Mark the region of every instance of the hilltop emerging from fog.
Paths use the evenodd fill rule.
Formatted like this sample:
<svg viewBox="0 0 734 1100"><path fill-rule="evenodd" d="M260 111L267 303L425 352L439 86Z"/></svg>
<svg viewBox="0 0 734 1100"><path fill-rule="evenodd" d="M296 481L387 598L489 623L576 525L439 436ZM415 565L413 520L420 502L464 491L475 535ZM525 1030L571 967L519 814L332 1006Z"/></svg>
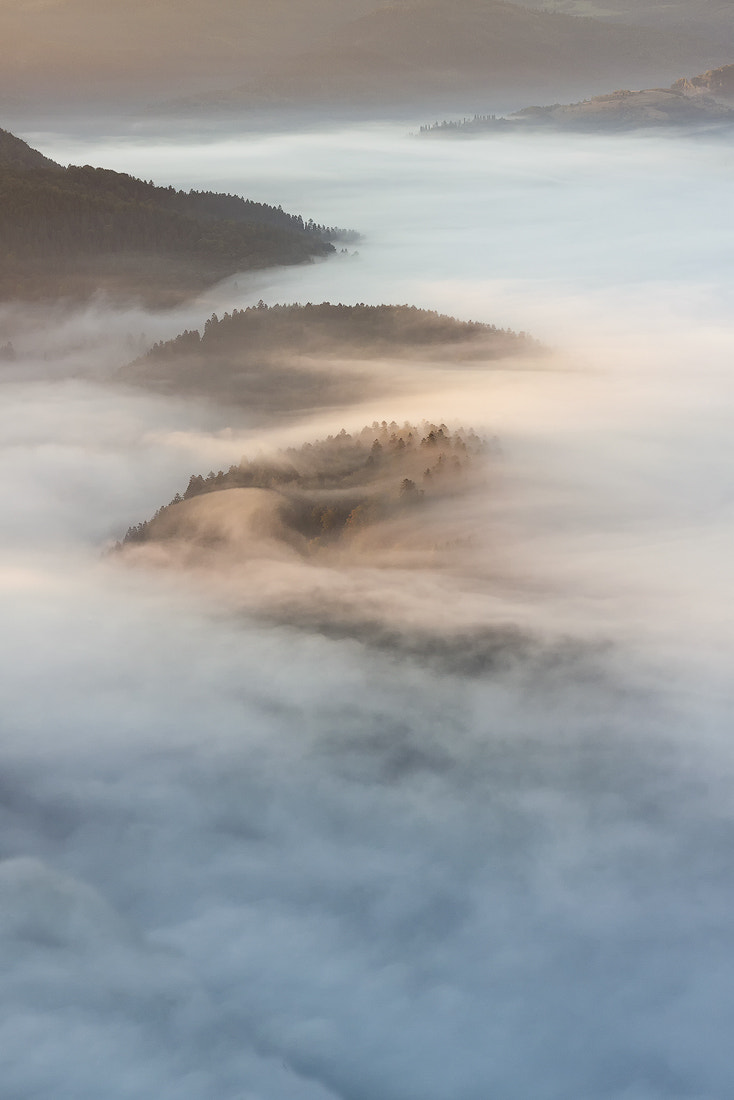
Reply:
<svg viewBox="0 0 734 1100"><path fill-rule="evenodd" d="M202 330L186 331L174 339L155 345L147 354L120 370L119 380L169 394L200 396L270 414L355 402L394 384L392 374L387 380L379 369L381 359L426 360L440 364L486 360L489 361L538 352L539 344L526 335L475 322L467 322L409 305L292 304L268 306L261 304L208 320Z"/></svg>
<svg viewBox="0 0 734 1100"><path fill-rule="evenodd" d="M338 435L280 453L271 460L244 460L224 471L191 477L186 491L158 511L153 519L129 528L120 548L174 540L205 550L229 550L237 557L250 557L253 542L270 541L281 544L302 557L350 543L367 530L404 517L427 502L458 492L476 471L472 461L488 447L473 431L450 431L444 424L400 425L375 422L354 435L342 430Z"/></svg>
<svg viewBox="0 0 734 1100"><path fill-rule="evenodd" d="M444 121L421 127L420 134L446 136L504 132L515 133L540 130L599 133L620 132L667 127L692 130L726 128L734 127L734 109L726 104L727 95L734 98L734 66L728 66L688 80L680 80L670 87L639 90L619 90L575 103L528 107L507 116L479 115L457 121Z"/></svg>
<svg viewBox="0 0 734 1100"><path fill-rule="evenodd" d="M711 70L689 79L681 79L674 84L673 88L690 96L702 95L709 96L727 103L734 102L734 64Z"/></svg>
<svg viewBox="0 0 734 1100"><path fill-rule="evenodd" d="M100 290L122 299L141 298L152 305L170 305L237 271L304 262L335 252L331 241L340 233L267 205L213 192L177 191L107 169L58 165L7 131L0 131L0 240L0 299L85 298Z"/></svg>

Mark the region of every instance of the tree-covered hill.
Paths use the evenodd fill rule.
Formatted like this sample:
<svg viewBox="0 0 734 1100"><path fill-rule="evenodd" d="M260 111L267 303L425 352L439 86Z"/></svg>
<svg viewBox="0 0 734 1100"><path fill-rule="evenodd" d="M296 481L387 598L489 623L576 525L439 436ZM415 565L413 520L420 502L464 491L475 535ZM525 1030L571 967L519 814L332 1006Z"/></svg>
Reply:
<svg viewBox="0 0 734 1100"><path fill-rule="evenodd" d="M490 446L472 430L451 430L444 424L400 424L376 421L353 435L343 430L335 436L281 452L269 460L243 460L226 471L191 476L185 492L160 509L153 518L130 528L118 548L171 540L216 549L234 541L245 558L251 549L243 543L237 518L244 520L244 532L254 522L251 533L252 542L265 537L284 543L305 557L355 540L364 530L405 515L414 509L466 489L482 472L475 460ZM198 499L218 494L213 506Z"/></svg>
<svg viewBox="0 0 734 1100"><path fill-rule="evenodd" d="M52 169L61 170L61 166L31 147L24 141L8 131L0 129L0 170L11 169L21 170L28 169Z"/></svg>
<svg viewBox="0 0 734 1100"><path fill-rule="evenodd" d="M483 438L470 428L449 428L446 424L382 421L255 459L246 457L226 470L192 475L186 488L148 520L133 525L111 551L120 562L157 569L190 569L190 583L224 605L227 615L238 609L271 623L345 641L353 640L394 657L396 653L441 671L481 677L519 661L536 661L545 672L558 661L564 668L576 647L566 639L550 643L482 608L476 617L457 590L456 607L470 611L467 619L448 611L457 562L487 565L493 556L486 551L474 493L483 501L497 476L500 449L496 440ZM377 598L366 572L385 568L402 588L402 570L420 571L421 609L412 616L389 583L385 599ZM431 575L437 584L435 609L426 617L424 603Z"/></svg>
<svg viewBox="0 0 734 1100"><path fill-rule="evenodd" d="M329 302L267 306L263 301L256 306L234 311L219 318L215 316L207 321L202 334L189 333L170 341L155 345L145 358L149 361L164 359L194 345L205 355L210 353L239 355L292 349L304 352L322 352L324 348L362 352L371 355L398 348L405 350L439 344L455 344L491 340L498 356L514 350L527 341L527 337L485 323L462 321L447 315L409 305L333 304Z"/></svg>
<svg viewBox="0 0 734 1100"><path fill-rule="evenodd" d="M56 165L5 131L0 142L0 296L4 298L84 297L101 288L124 296L140 295L158 304L173 302L237 271L302 262L334 252L332 241L340 231L306 221L281 209L227 195L204 192L185 192L154 185L125 174L101 168Z"/></svg>
<svg viewBox="0 0 734 1100"><path fill-rule="evenodd" d="M145 355L120 370L121 381L169 393L203 396L251 408L261 413L281 413L358 400L381 385L374 361L393 358L437 359L441 362L502 358L537 352L539 345L528 336L486 324L462 321L436 312L405 305L288 304L268 306L261 304L209 319L201 330L186 331L172 340L157 344ZM351 360L349 368L340 363L334 366L336 360Z"/></svg>
<svg viewBox="0 0 734 1100"><path fill-rule="evenodd" d="M729 0L524 0L521 4L490 0L214 0L204 3L161 0L2 0L0 7L0 93L12 100L55 109L60 105L149 105L154 100L199 99L206 107L229 102L235 107L317 107L373 109L411 103L446 111L466 109L479 93L501 96L501 102L535 102L576 97L612 87L669 82L681 71L698 71L730 61L732 38Z"/></svg>

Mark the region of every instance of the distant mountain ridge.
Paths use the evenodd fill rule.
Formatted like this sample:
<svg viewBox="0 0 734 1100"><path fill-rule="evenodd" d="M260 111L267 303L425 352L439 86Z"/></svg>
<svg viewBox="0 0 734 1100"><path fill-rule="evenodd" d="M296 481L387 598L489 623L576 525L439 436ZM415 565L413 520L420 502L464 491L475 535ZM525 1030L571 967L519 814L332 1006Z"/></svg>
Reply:
<svg viewBox="0 0 734 1100"><path fill-rule="evenodd" d="M529 8L553 11L571 15L591 16L605 21L622 22L635 26L676 29L710 39L728 50L734 43L734 25L730 0L514 0L520 4Z"/></svg>
<svg viewBox="0 0 734 1100"><path fill-rule="evenodd" d="M686 58L712 55L694 48L690 36L535 10L502 0L408 0L384 6L339 26L319 44L290 59L287 66L274 67L231 90L201 96L199 106L264 107L304 104L372 104L427 101L454 102L476 94L556 94L613 80L670 79L688 65Z"/></svg>
<svg viewBox="0 0 734 1100"><path fill-rule="evenodd" d="M333 28L335 22L372 9L375 0L210 0L206 4L166 0L124 0L10 0L2 0L0 7L0 91L31 98L56 94L87 102L91 93L103 100L130 99L144 102L159 93L168 95L239 78L244 70L253 71L307 47Z"/></svg>
<svg viewBox="0 0 734 1100"><path fill-rule="evenodd" d="M505 0L396 0L388 5L369 0L212 0L207 6L160 0L155 4L129 0L124 6L111 0L57 0L41 10L29 0L5 0L0 7L0 88L11 94L74 96L86 102L91 94L101 102L176 100L203 108L346 107L426 102L448 104L476 92L561 96L603 88L603 82L669 82L677 72L714 66L728 59L716 42L698 40L696 28L660 23L633 27L627 23L540 10Z"/></svg>

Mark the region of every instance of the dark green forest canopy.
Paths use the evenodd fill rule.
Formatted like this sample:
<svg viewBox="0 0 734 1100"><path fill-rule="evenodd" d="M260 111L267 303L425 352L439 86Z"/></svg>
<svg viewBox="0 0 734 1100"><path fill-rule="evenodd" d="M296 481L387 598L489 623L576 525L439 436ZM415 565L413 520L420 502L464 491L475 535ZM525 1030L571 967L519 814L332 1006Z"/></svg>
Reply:
<svg viewBox="0 0 734 1100"><path fill-rule="evenodd" d="M318 224L277 208L231 195L159 187L126 174L91 166L61 168L4 131L0 143L0 296L4 298L85 297L100 288L125 296L137 293L159 305L174 302L238 271L305 262L334 252L332 240L355 235Z"/></svg>
<svg viewBox="0 0 734 1100"><path fill-rule="evenodd" d="M186 331L172 340L157 344L145 355L120 370L119 380L170 394L190 394L244 406L263 414L277 414L343 404L385 391L385 379L373 364L380 359L426 359L446 364L475 360L492 360L538 352L540 346L528 336L481 323L466 321L408 305L289 304L268 306L261 304L210 318L201 330Z"/></svg>

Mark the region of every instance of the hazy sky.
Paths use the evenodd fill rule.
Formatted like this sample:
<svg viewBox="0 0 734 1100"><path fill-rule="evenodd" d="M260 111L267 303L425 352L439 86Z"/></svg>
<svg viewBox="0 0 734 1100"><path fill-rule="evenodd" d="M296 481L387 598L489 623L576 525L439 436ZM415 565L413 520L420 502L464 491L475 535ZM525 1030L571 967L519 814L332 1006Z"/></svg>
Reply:
<svg viewBox="0 0 734 1100"><path fill-rule="evenodd" d="M291 110L327 108L330 112L393 113L403 104L432 103L452 111L516 109L530 101L567 100L620 87L662 85L729 62L732 43L730 22L710 0L687 0L687 18L680 19L680 4L634 2L631 23L603 17L612 13L596 4L556 4L550 6L603 18L581 21L564 14L547 15L492 0L429 0L425 3L381 3L369 0L212 0L206 5L178 0L128 0L123 7L115 0L4 0L0 5L0 92L5 110L61 120L68 110L99 111L103 119L130 111L173 110L213 92L214 102L228 101L235 112L286 106Z"/></svg>
<svg viewBox="0 0 734 1100"><path fill-rule="evenodd" d="M0 597L3 631L0 908L0 1066L7 1096L89 1098L368 1100L487 1099L719 1100L729 1093L733 955L730 557L734 515L730 191L731 151L724 145L656 139L419 142L401 128L370 128L191 143L140 133L97 141L25 135L55 159L107 164L165 183L230 190L365 232L357 257L240 278L169 317L97 305L71 313L11 307L0 309L0 344L11 337L20 358L3 368ZM426 417L496 433L503 452L488 462L487 487L433 519L473 540L440 568L419 561L397 542L386 559L311 565L293 557L221 573L132 568L101 551L185 486L189 476L281 444L372 421ZM394 366L395 396L260 429L249 414L113 389L109 377L141 344L259 299L407 302L531 332L556 350L538 362L468 369ZM493 666L480 662L488 631L508 638ZM341 638L308 625L342 615ZM288 604L300 597L301 627L288 625Z"/></svg>

